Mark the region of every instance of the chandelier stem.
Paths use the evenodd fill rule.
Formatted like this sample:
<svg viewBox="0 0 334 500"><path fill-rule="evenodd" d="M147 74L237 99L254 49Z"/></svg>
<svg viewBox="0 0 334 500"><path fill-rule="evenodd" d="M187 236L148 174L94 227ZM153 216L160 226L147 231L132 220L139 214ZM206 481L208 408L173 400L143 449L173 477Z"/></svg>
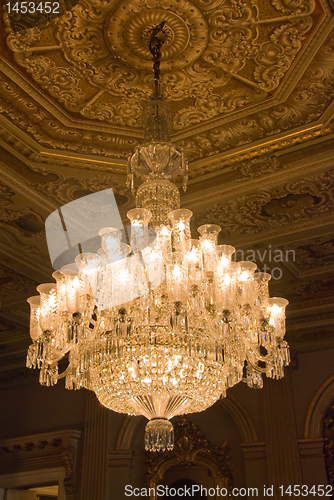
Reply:
<svg viewBox="0 0 334 500"><path fill-rule="evenodd" d="M163 30L166 23L166 21L161 22L152 32L150 40L149 48L151 53L153 57L154 83L154 98L160 98L160 85L159 87L160 79L160 74L161 52L161 48L165 40L157 35Z"/></svg>

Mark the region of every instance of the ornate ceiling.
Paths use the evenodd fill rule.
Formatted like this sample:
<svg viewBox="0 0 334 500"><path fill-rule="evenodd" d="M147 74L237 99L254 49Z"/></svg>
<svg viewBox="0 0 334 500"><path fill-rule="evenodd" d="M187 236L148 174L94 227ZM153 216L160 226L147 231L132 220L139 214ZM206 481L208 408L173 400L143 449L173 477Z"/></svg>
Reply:
<svg viewBox="0 0 334 500"><path fill-rule="evenodd" d="M74 199L109 187L113 188L122 216L134 205L134 197L125 184L127 156L142 139L140 110L151 91L152 67L148 45L150 29L166 20L162 68L163 91L174 113L173 141L184 148L190 163L188 191L180 197L182 205L194 211L194 229L202 223L213 222L222 225L221 241L235 245L241 257L254 258L261 269L273 269L271 295L285 295L291 302L288 311L288 339L296 349L313 349L333 342L333 298L332 281L334 246L333 206L334 130L334 8L330 0L110 0L80 0L75 7L58 18L20 32L13 32L3 2L0 29L0 284L0 356L4 378L9 369L22 366L25 348L29 342L27 296L35 294L36 284L50 281L52 269L48 255L43 222L52 211ZM30 26L32 22L19 16L16 22Z"/></svg>

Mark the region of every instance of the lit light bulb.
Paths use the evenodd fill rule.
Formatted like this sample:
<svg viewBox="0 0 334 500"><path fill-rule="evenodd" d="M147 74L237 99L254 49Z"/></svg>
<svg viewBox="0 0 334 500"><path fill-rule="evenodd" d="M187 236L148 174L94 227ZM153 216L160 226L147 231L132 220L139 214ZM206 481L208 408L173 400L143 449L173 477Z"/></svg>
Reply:
<svg viewBox="0 0 334 500"><path fill-rule="evenodd" d="M273 304L269 309L273 316L274 316L278 315L281 311L281 307L276 304Z"/></svg>
<svg viewBox="0 0 334 500"><path fill-rule="evenodd" d="M243 271L238 278L240 282L241 281L247 281L249 277L249 274L245 271Z"/></svg>
<svg viewBox="0 0 334 500"><path fill-rule="evenodd" d="M160 260L161 259L161 255L157 252L153 250L154 251L150 252L150 255L149 256L150 262L155 262Z"/></svg>
<svg viewBox="0 0 334 500"><path fill-rule="evenodd" d="M121 281L119 282L126 281L129 279L129 273L127 269L121 269L118 274L118 279Z"/></svg>
<svg viewBox="0 0 334 500"><path fill-rule="evenodd" d="M182 271L180 267L176 265L173 269L172 274L174 279L180 280L182 276Z"/></svg>
<svg viewBox="0 0 334 500"><path fill-rule="evenodd" d="M169 232L167 227L165 226L163 226L160 231L160 234L163 236L169 236Z"/></svg>
<svg viewBox="0 0 334 500"><path fill-rule="evenodd" d="M221 267L225 267L229 265L230 264L230 260L225 256L222 256L220 260L220 265Z"/></svg>
<svg viewBox="0 0 334 500"><path fill-rule="evenodd" d="M195 248L191 248L193 249L189 252L188 257L190 260L194 262L194 261L198 260L198 256L197 252Z"/></svg>
<svg viewBox="0 0 334 500"><path fill-rule="evenodd" d="M201 242L201 246L202 250L207 251L213 250L214 246L213 242L210 241L206 239L202 241Z"/></svg>
<svg viewBox="0 0 334 500"><path fill-rule="evenodd" d="M231 278L228 274L224 276L223 283L225 286L229 286L231 282Z"/></svg>

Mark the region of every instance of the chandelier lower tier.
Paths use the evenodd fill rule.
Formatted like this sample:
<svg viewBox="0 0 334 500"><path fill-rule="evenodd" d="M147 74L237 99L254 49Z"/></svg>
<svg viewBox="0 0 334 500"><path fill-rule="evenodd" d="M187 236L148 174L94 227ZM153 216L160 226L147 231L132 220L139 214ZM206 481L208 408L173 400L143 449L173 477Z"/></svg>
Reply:
<svg viewBox="0 0 334 500"><path fill-rule="evenodd" d="M144 208L130 210L132 253L129 246L121 241L122 233L117 229L105 228L100 231L102 246L98 253L84 253L77 256L75 264L66 266L53 274L57 284L45 284L38 287L39 296L28 298L31 308L31 336L34 342L29 349L26 366L40 368L40 384L55 385L59 378L65 377L67 389L87 388L94 391L102 404L113 411L135 415L143 415L150 420L146 429L146 448L153 450L171 449L173 445L173 428L169 419L178 414L203 411L226 394L226 389L243 380L251 387L262 387L262 374L272 378L281 378L289 361L288 345L284 340L286 299L269 297L268 287L269 273L255 273L256 264L247 261L232 262L234 247L218 244L219 225L208 224L198 227L200 239L192 239L190 232L190 210L176 209L169 213L170 224L156 227L157 238L144 248L141 239L146 239L151 212ZM58 362L67 355L68 366L62 374L58 374ZM127 298L133 296L134 290L137 297L129 302Z"/></svg>
<svg viewBox="0 0 334 500"><path fill-rule="evenodd" d="M269 274L256 272L256 264L248 261L236 262L232 261L234 247L218 244L219 226L211 223L198 227L199 239L192 239L190 227L191 211L180 208L180 193L174 181L182 175L185 189L187 181L187 165L182 151L169 141L168 128L173 117L160 92L159 65L162 24L153 30L150 48L155 60L155 89L152 97L144 108L143 119L146 142L137 148L129 160L128 181L134 190L134 176L143 180L137 191L137 207L127 213L131 223L130 246L123 240L121 230L110 227L100 229L101 247L96 253L79 253L74 262L53 273L56 283L37 286L39 295L27 299L31 307L30 332L33 342L28 351L27 367L40 369L40 383L49 386L64 378L67 389L85 388L93 391L104 406L114 411L134 415L144 415L149 421L146 427L145 448L154 451L173 449L173 428L170 419L176 415L203 411L226 394L227 389L242 381L255 388L262 387L262 375L278 379L284 376L284 368L289 362L289 350L285 339L285 308L289 301L282 298L270 298L268 288ZM63 359L67 364L62 373L58 373L58 363Z"/></svg>

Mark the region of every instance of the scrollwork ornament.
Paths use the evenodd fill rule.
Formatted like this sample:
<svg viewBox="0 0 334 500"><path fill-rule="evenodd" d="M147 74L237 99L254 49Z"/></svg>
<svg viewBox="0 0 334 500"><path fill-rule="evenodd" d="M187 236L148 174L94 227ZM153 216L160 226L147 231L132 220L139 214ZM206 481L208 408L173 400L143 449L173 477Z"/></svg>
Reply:
<svg viewBox="0 0 334 500"><path fill-rule="evenodd" d="M333 170L304 179L300 182L284 183L274 186L269 190L259 189L256 193L238 198L224 204L218 204L212 209L206 210L196 222L200 224L205 224L210 220L223 227L227 235L235 233L240 234L256 234L306 219L310 220L314 217L320 217L330 213L334 210L333 185Z"/></svg>
<svg viewBox="0 0 334 500"><path fill-rule="evenodd" d="M13 299L20 296L24 296L28 293L33 292L36 287L38 283L14 271L10 268L0 265L0 281L1 285L0 294L1 302L9 297ZM1 338L3 339L4 335L3 335L5 328L1 331Z"/></svg>
<svg viewBox="0 0 334 500"><path fill-rule="evenodd" d="M294 252L297 257L292 266L297 270L299 276L302 276L304 272L314 272L319 271L321 272L334 270L333 257L334 259L334 234L322 237L309 239L286 245L279 246L281 250L286 252L290 250Z"/></svg>
<svg viewBox="0 0 334 500"><path fill-rule="evenodd" d="M257 65L254 72L255 79L259 82L261 87L267 91L275 89L279 84L285 73L290 67L295 56L301 48L302 41L306 32L312 27L312 17L304 17L295 20L276 29L270 37L270 41L262 44L260 51L255 58Z"/></svg>
<svg viewBox="0 0 334 500"><path fill-rule="evenodd" d="M74 494L74 483L73 485L74 477L75 460L76 454L76 449L72 445L67 447L63 447L62 452L62 459L65 469L65 473L66 475L64 479L64 485L66 496L69 496L70 500L74 497L71 496Z"/></svg>
<svg viewBox="0 0 334 500"><path fill-rule="evenodd" d="M238 182L242 182L247 179L251 179L255 177L259 177L276 171L282 168L280 161L273 155L269 156L264 156L259 158L255 158L245 162L235 164L232 168L238 171L239 175L236 181Z"/></svg>
<svg viewBox="0 0 334 500"><path fill-rule="evenodd" d="M315 4L314 0L272 0L272 4L276 9L285 13L285 14L302 15L308 15L314 10Z"/></svg>
<svg viewBox="0 0 334 500"><path fill-rule="evenodd" d="M44 174L48 177L42 182L28 181L28 185L41 192L51 198L62 204L68 203L82 196L82 192L92 193L112 188L115 194L124 196L129 200L125 203L130 205L133 200L126 187L116 176L108 174L97 174L87 179L79 179L75 177L69 177L65 178L64 175L57 171L52 169L47 169Z"/></svg>

